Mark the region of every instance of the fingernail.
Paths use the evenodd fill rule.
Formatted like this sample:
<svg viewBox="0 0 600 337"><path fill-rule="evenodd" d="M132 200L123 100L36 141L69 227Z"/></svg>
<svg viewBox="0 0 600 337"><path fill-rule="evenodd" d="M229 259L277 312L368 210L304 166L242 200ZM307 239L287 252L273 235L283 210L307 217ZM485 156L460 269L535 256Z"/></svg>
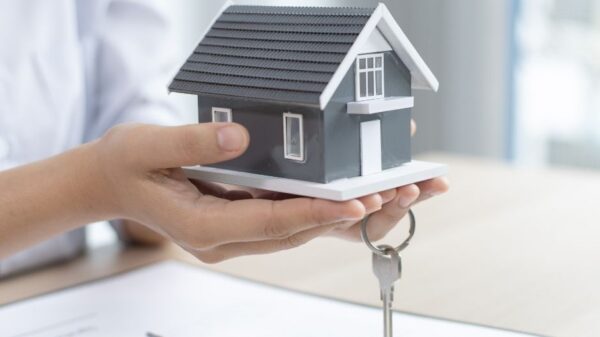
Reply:
<svg viewBox="0 0 600 337"><path fill-rule="evenodd" d="M430 197L434 197L442 194L442 192L438 191L431 191L427 193L427 196Z"/></svg>
<svg viewBox="0 0 600 337"><path fill-rule="evenodd" d="M400 207L405 208L409 208L416 200L418 196L417 194L412 194L408 196L404 195L400 195L399 198L398 202Z"/></svg>
<svg viewBox="0 0 600 337"><path fill-rule="evenodd" d="M233 151L238 151L244 146L245 142L245 136L238 126L231 125L220 128L217 132L217 139L218 145L221 150L230 152Z"/></svg>

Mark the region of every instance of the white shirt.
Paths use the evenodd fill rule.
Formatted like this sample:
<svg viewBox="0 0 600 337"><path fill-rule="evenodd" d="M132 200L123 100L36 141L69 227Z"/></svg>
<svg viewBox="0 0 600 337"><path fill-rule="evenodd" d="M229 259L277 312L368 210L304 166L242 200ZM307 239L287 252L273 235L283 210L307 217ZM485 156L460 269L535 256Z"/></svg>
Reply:
<svg viewBox="0 0 600 337"><path fill-rule="evenodd" d="M54 155L98 137L115 124L132 121L160 124L175 124L182 120L180 116L168 102L166 87L173 68L172 28L164 12L167 1L139 0L4 0L0 2L0 171ZM37 265L71 257L81 251L85 245L82 229L38 245L0 262L0 276Z"/></svg>

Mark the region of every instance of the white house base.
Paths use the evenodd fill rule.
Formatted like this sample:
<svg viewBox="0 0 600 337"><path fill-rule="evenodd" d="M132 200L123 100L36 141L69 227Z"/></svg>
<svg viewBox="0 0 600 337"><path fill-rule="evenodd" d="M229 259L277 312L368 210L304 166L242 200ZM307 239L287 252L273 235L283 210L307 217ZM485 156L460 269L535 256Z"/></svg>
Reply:
<svg viewBox="0 0 600 337"><path fill-rule="evenodd" d="M235 171L201 166L183 168L188 178L242 186L309 197L319 198L337 201L343 201L353 199L378 192L446 175L448 170L446 165L436 163L417 161L413 161L396 168L390 169L371 175L337 180L327 184L303 181Z"/></svg>

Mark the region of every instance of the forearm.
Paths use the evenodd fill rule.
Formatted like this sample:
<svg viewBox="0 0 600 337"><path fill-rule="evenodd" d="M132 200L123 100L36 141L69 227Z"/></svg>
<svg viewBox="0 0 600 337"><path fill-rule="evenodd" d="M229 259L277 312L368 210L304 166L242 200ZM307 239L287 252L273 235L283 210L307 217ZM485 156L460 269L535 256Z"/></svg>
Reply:
<svg viewBox="0 0 600 337"><path fill-rule="evenodd" d="M57 156L41 161L6 171L0 173L0 259L24 248L58 234L92 222L111 217L110 206L99 200L107 200L101 196L104 192L101 177L97 172L96 161L92 144L87 144Z"/></svg>

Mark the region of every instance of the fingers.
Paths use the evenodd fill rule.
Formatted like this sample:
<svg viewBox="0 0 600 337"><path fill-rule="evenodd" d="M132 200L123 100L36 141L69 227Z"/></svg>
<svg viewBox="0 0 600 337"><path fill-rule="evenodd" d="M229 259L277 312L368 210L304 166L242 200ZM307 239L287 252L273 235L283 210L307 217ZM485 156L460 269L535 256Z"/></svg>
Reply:
<svg viewBox="0 0 600 337"><path fill-rule="evenodd" d="M418 185L409 185L397 189L397 196L393 201L385 205L380 212L375 213L370 217L367 229L367 233L370 239L376 241L382 239L390 230L394 228L399 221L405 216L410 208L416 201L420 195L420 191Z"/></svg>
<svg viewBox="0 0 600 337"><path fill-rule="evenodd" d="M336 224L323 226L303 231L283 239L236 243L231 243L216 247L207 251L197 252L191 252L202 261L208 263L215 263L237 257L249 255L266 254L296 248L307 243L312 240L321 236L332 230Z"/></svg>
<svg viewBox="0 0 600 337"><path fill-rule="evenodd" d="M242 200L253 199L253 197L251 193L247 191L241 190L231 190L226 192L223 196L225 199L233 201L236 200Z"/></svg>
<svg viewBox="0 0 600 337"><path fill-rule="evenodd" d="M232 123L206 123L174 127L140 126L131 131L136 133L131 135L131 155L135 157L137 162L147 169L156 169L216 163L232 159L242 154L248 146L249 140L248 132L241 125Z"/></svg>
<svg viewBox="0 0 600 337"><path fill-rule="evenodd" d="M218 245L208 249L200 250L192 250L191 252L201 260L208 263L214 263L244 255L266 254L298 247L337 228L341 228L345 229L363 218L365 213L372 213L376 212L382 208L383 201L393 199L396 193L395 189L359 198L358 202L363 205L362 207L364 212L356 213L350 220L345 217L335 217L333 222L328 224L301 230L293 234L278 238L273 238L261 240L240 242L234 242ZM358 206L356 200L350 203ZM287 199L286 201L299 200L297 199ZM324 200L312 199L316 202Z"/></svg>
<svg viewBox="0 0 600 337"><path fill-rule="evenodd" d="M405 216L409 208L418 203L448 191L449 187L448 179L445 177L439 177L412 185L401 187L396 190L391 190L396 192L394 199L392 202L385 201L382 210L375 213L369 218L368 230L369 238L374 241L381 239L391 230L395 227L398 222ZM360 240L360 223L357 223L345 230L334 230L335 236L354 241ZM389 191L379 193L384 195L391 192Z"/></svg>
<svg viewBox="0 0 600 337"><path fill-rule="evenodd" d="M397 189L396 188L392 188L394 189L387 190L379 193L381 196L383 204L385 204L391 201L396 197L397 193Z"/></svg>
<svg viewBox="0 0 600 337"><path fill-rule="evenodd" d="M411 120L411 136L414 136L416 134L417 128L416 122L412 119Z"/></svg>
<svg viewBox="0 0 600 337"><path fill-rule="evenodd" d="M217 197L221 198L229 191L222 186L218 184L201 180L193 179L189 179L190 182L203 194L211 195Z"/></svg>
<svg viewBox="0 0 600 337"><path fill-rule="evenodd" d="M447 192L449 188L449 180L445 177L435 178L430 180L424 181L417 184L421 192L419 197L416 202L421 202L436 196Z"/></svg>
<svg viewBox="0 0 600 337"><path fill-rule="evenodd" d="M238 200L251 199L253 198L252 194L248 191L244 190L232 189L231 190L220 184L200 180L192 179L188 179L202 194L209 195L228 200ZM234 186L230 185L225 185L228 186Z"/></svg>
<svg viewBox="0 0 600 337"><path fill-rule="evenodd" d="M384 237L407 213L410 208L419 197L420 191L417 185L408 185L396 189L395 196L393 200L383 205L382 209L374 213L370 216L367 228L367 234L371 241L376 241ZM360 227L361 223L357 223L345 231L337 231L336 236L353 241L357 241L361 240L360 231Z"/></svg>
<svg viewBox="0 0 600 337"><path fill-rule="evenodd" d="M342 202L335 202L318 199L300 198L276 201L255 199L231 201L216 201L215 197L203 196L198 201L198 207L193 208L195 215L187 226L189 246L196 249L204 250L229 243L285 239L303 231L345 221L357 221L363 218L365 213L365 207L357 200Z"/></svg>

